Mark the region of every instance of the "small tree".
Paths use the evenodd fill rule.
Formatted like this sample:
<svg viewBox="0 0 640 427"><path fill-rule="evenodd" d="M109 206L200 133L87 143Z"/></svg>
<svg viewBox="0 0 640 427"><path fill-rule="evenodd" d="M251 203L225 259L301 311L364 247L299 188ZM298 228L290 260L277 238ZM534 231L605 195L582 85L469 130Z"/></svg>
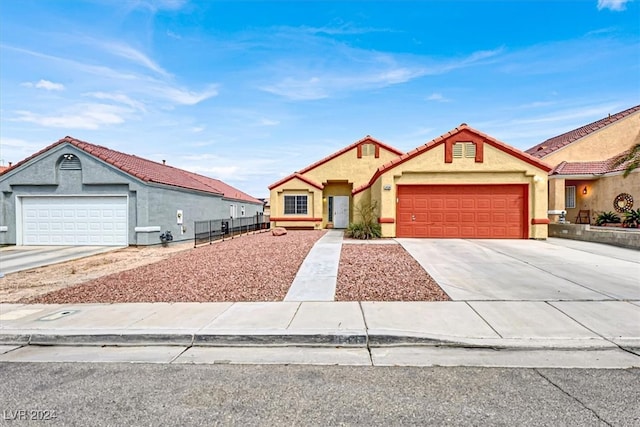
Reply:
<svg viewBox="0 0 640 427"><path fill-rule="evenodd" d="M356 206L355 211L359 214L360 218L359 222L351 223L345 232L347 237L366 240L366 239L379 238L381 237L381 227L377 220L378 219L377 212L377 202L375 201L371 203L365 203L361 202Z"/></svg>

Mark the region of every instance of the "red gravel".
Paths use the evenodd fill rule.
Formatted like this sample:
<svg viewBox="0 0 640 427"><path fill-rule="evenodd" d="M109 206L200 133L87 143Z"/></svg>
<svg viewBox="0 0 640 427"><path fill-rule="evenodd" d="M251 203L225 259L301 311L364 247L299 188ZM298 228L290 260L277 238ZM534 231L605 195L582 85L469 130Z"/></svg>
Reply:
<svg viewBox="0 0 640 427"><path fill-rule="evenodd" d="M409 254L398 244L343 244L338 274L335 301L446 301L451 300L448 296L410 254Z"/></svg>
<svg viewBox="0 0 640 427"><path fill-rule="evenodd" d="M286 294L301 264L313 245L326 232L322 231L290 231L286 235L277 237L267 233L247 235L201 247L177 254L160 262L112 274L75 286L48 293L22 302L37 303L98 303L155 302L282 301Z"/></svg>

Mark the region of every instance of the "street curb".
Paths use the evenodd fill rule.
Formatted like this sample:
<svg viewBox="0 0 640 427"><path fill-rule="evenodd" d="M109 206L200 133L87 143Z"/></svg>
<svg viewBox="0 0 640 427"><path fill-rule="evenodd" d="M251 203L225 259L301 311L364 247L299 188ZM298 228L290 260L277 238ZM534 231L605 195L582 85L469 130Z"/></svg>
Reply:
<svg viewBox="0 0 640 427"><path fill-rule="evenodd" d="M625 348L605 340L599 340L590 342L570 340L522 340L431 337L410 335L374 334L370 335L362 334L254 334L162 333L151 333L59 334L55 333L49 334L36 333L30 334L21 334L0 334L0 345L71 346L170 346L193 347L332 347L359 348L412 347L451 347L475 349L514 350L565 350L582 351ZM627 351L636 354L639 349L632 346Z"/></svg>

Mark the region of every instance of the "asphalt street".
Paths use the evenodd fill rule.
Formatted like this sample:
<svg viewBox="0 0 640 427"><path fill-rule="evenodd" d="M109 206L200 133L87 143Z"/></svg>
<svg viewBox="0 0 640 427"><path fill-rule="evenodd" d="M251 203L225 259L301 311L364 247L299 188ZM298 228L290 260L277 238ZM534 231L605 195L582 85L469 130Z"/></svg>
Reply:
<svg viewBox="0 0 640 427"><path fill-rule="evenodd" d="M567 369L446 368L305 366L124 364L76 363L1 363L0 368L1 424L6 425L87 425L98 426L121 425L387 425L608 425L631 426L640 425L640 370Z"/></svg>

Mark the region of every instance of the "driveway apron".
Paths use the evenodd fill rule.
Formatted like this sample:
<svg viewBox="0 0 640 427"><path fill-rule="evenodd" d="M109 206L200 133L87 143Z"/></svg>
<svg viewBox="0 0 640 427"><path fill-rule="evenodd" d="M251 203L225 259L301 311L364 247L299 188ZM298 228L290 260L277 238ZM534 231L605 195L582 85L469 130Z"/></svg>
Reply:
<svg viewBox="0 0 640 427"><path fill-rule="evenodd" d="M68 261L123 248L114 246L9 246L0 249L0 272L5 274Z"/></svg>
<svg viewBox="0 0 640 427"><path fill-rule="evenodd" d="M524 240L401 239L396 239L438 283L453 300L557 301L562 300L583 301L640 300L640 288L638 281L640 270L640 258L635 250L611 247L610 255L603 253L599 245L596 249L591 245L567 247L552 240L546 241Z"/></svg>

